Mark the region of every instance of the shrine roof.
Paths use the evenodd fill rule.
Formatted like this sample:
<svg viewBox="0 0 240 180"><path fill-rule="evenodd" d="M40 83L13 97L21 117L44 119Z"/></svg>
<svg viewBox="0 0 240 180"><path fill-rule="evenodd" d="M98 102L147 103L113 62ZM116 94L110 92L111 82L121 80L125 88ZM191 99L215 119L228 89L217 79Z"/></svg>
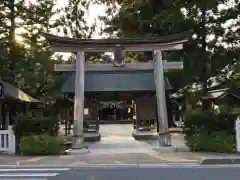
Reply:
<svg viewBox="0 0 240 180"><path fill-rule="evenodd" d="M39 103L40 101L34 98L22 91L22 90L7 82L3 82L5 94L4 95L4 99L12 99L17 100L22 102L33 103Z"/></svg>
<svg viewBox="0 0 240 180"><path fill-rule="evenodd" d="M78 39L60 36L58 36L46 33L43 33L43 35L53 48L55 52L71 52L74 48L78 47L78 49L93 50L99 50L106 51L109 49L118 47L122 47L126 50L130 51L136 49L141 49L139 50L146 49L147 52L150 49L157 49L157 47L171 45L183 44L187 41L190 34L189 32L185 32L185 33L174 34L165 36L158 36L129 38L125 37L126 38L96 39Z"/></svg>
<svg viewBox="0 0 240 180"><path fill-rule="evenodd" d="M111 72L92 72L90 71L85 73L85 92L102 92L113 91L117 92L122 91L155 91L156 89L154 79L154 75L152 70L148 70L150 71L137 71L117 72L119 73ZM74 93L75 79L75 73L71 72L67 79L64 83L61 89L62 93ZM170 90L172 89L171 85L168 80L169 79L165 78L165 89Z"/></svg>

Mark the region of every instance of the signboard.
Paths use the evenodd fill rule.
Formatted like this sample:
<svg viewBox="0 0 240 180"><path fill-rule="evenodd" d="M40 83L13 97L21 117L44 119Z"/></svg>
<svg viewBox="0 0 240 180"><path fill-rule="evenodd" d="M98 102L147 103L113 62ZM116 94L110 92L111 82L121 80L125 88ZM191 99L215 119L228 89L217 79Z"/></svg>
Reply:
<svg viewBox="0 0 240 180"><path fill-rule="evenodd" d="M239 152L240 152L240 117L238 116L235 122L236 137L236 151Z"/></svg>

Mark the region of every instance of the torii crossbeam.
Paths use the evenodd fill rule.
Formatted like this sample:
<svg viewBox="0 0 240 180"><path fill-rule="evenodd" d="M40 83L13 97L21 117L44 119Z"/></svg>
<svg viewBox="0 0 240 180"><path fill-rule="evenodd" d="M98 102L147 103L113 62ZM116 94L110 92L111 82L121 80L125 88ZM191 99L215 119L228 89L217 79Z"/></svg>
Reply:
<svg viewBox="0 0 240 180"><path fill-rule="evenodd" d="M109 71L118 69L119 70L129 70L152 69L154 72L154 78L156 87L157 107L158 119L159 123L158 142L160 147L171 147L171 139L168 126L167 117L165 93L164 80L164 68L175 69L181 69L183 65L181 62L163 62L162 55L162 51L176 50L180 50L183 48L183 44L188 41L189 32L161 37L132 38L112 39L75 39L64 37L55 36L50 34L43 34L46 39L50 44L54 52L76 52L77 54L76 65L55 65L55 71L76 71L75 80L75 87L74 110L73 148L82 148L82 143L84 142L83 131L84 105L84 72L104 69ZM153 63L127 64L121 67L116 67L109 64L85 64L85 59L84 52L115 52L120 49L124 52L127 51L154 51L154 59Z"/></svg>

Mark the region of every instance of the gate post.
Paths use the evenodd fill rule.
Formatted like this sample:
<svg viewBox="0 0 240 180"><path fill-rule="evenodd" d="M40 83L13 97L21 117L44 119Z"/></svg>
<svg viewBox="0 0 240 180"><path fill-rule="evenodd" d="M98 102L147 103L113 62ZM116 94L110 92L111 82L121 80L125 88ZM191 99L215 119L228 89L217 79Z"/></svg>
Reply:
<svg viewBox="0 0 240 180"><path fill-rule="evenodd" d="M75 84L74 109L74 118L73 137L73 149L81 149L83 148L84 138L83 131L84 111L84 69L85 61L84 52L79 52L77 53L76 64Z"/></svg>
<svg viewBox="0 0 240 180"><path fill-rule="evenodd" d="M162 52L159 50L154 52L154 77L156 88L157 108L159 130L158 135L158 145L161 147L171 147L171 137L168 126L167 110L166 105L165 89L164 78L164 70L162 58Z"/></svg>

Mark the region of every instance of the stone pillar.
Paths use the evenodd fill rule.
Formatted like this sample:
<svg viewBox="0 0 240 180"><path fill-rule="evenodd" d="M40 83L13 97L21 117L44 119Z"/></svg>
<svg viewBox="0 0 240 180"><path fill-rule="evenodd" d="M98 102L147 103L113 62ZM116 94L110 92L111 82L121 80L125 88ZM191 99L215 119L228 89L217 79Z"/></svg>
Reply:
<svg viewBox="0 0 240 180"><path fill-rule="evenodd" d="M77 53L76 64L75 83L75 88L74 107L74 118L73 137L73 148L75 149L79 149L83 148L84 138L83 134L83 130L84 110L84 69L85 61L84 52L79 52Z"/></svg>
<svg viewBox="0 0 240 180"><path fill-rule="evenodd" d="M162 57L162 53L160 50L154 52L154 77L156 88L157 107L158 121L159 126L158 139L158 145L161 146L171 146L171 137L168 126L167 110L166 105L165 89L164 78L164 71Z"/></svg>

